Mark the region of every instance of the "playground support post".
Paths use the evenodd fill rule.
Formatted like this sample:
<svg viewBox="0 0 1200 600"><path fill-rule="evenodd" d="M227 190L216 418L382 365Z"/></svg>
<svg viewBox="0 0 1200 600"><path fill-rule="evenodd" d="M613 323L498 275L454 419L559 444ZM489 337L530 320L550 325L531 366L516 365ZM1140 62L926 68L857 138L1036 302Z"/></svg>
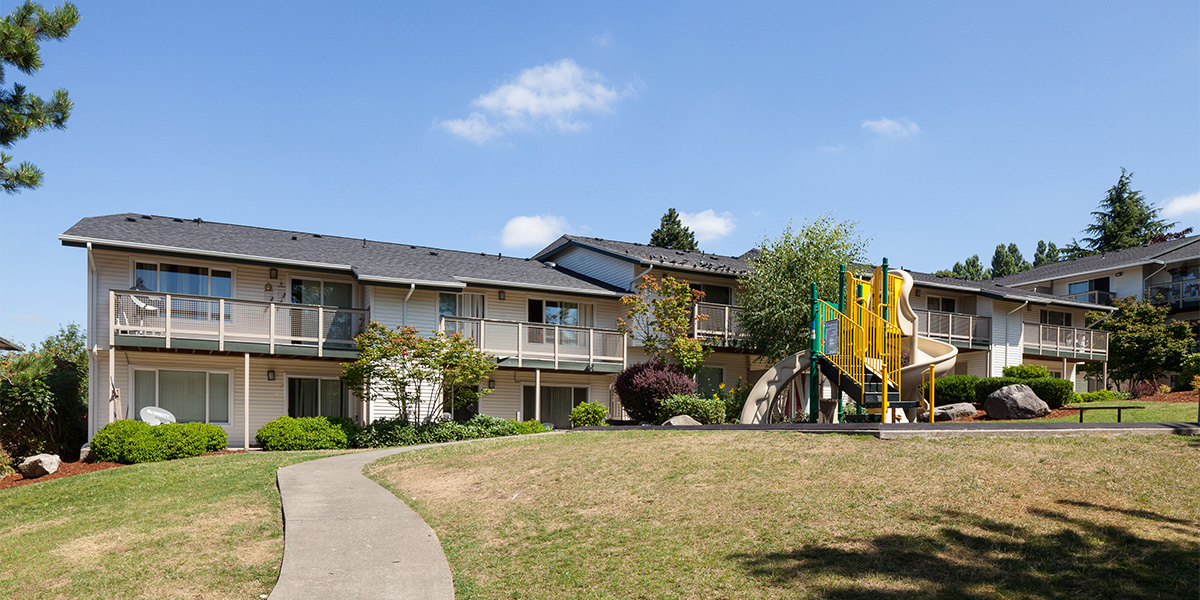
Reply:
<svg viewBox="0 0 1200 600"><path fill-rule="evenodd" d="M846 307L845 303L846 295L846 266L844 263L839 265L839 298L837 307L838 307L839 312L846 313Z"/></svg>
<svg viewBox="0 0 1200 600"><path fill-rule="evenodd" d="M811 314L812 322L811 329L809 389L808 398L809 422L815 423L818 419L818 405L817 396L818 386L817 377L818 371L817 358L820 351L819 328L821 324L818 321L818 290L816 282L812 282L810 287L811 293Z"/></svg>

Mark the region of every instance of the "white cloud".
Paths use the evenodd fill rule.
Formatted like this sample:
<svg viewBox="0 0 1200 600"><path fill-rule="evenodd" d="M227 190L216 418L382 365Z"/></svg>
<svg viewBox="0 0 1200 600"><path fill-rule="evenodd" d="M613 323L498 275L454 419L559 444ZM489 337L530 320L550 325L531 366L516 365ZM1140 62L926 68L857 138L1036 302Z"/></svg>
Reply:
<svg viewBox="0 0 1200 600"><path fill-rule="evenodd" d="M712 208L698 213L679 212L680 222L694 233L698 242L705 242L715 240L725 236L733 232L735 228L735 221L731 212L716 213Z"/></svg>
<svg viewBox="0 0 1200 600"><path fill-rule="evenodd" d="M547 129L565 133L573 133L586 130L590 124L579 117L586 114L611 112L615 103L623 96L633 93L630 87L623 93L602 84L603 78L598 72L583 69L570 59L564 59L557 62L524 70L511 82L500 86L474 100L472 105L482 110L472 113L468 118L439 121L436 126L465 139L481 144L510 132L535 129Z"/></svg>
<svg viewBox="0 0 1200 600"><path fill-rule="evenodd" d="M592 42L597 46L603 48L610 46L614 40L612 34L606 30L603 33L592 36Z"/></svg>
<svg viewBox="0 0 1200 600"><path fill-rule="evenodd" d="M1200 216L1200 191L1192 194L1177 196L1167 201L1162 210L1162 215L1167 218L1177 218L1194 213Z"/></svg>
<svg viewBox="0 0 1200 600"><path fill-rule="evenodd" d="M508 220L501 233L501 242L504 247L509 248L540 247L544 246L556 239L566 231L568 224L565 218L551 215L538 215L534 216L519 216Z"/></svg>
<svg viewBox="0 0 1200 600"><path fill-rule="evenodd" d="M902 137L921 132L917 124L905 118L898 121L886 118L882 118L873 122L869 120L862 123L862 128L878 134L893 137Z"/></svg>

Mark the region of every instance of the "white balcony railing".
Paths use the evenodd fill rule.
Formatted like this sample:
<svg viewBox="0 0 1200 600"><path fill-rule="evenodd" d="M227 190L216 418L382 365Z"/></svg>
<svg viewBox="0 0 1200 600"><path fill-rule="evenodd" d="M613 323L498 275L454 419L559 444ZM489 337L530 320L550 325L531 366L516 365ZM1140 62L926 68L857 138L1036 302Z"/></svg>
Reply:
<svg viewBox="0 0 1200 600"><path fill-rule="evenodd" d="M747 334L742 330L738 317L743 309L737 306L721 304L699 302L693 305L692 326L691 337L709 339L720 339L728 342L748 339Z"/></svg>
<svg viewBox="0 0 1200 600"><path fill-rule="evenodd" d="M1023 327L1023 346L1030 349L1049 350L1063 352L1082 353L1107 356L1108 350L1108 332L1093 330L1060 326L1025 323Z"/></svg>
<svg viewBox="0 0 1200 600"><path fill-rule="evenodd" d="M367 316L367 310L321 306L228 299L178 294L110 290L110 341L117 335L165 339L165 348L171 348L173 340L190 339L216 342L219 350L224 351L226 343L233 342L265 344L270 353L275 353L277 345L314 346L321 357L326 349L354 349L354 336L363 329Z"/></svg>
<svg viewBox="0 0 1200 600"><path fill-rule="evenodd" d="M913 310L917 317L917 330L919 335L939 339L966 342L974 344L989 344L991 331L991 317L966 314L923 310Z"/></svg>
<svg viewBox="0 0 1200 600"><path fill-rule="evenodd" d="M1149 286L1144 290L1144 297L1154 303L1169 304L1172 308L1181 309L1187 307L1192 308L1200 306L1200 281L1190 280Z"/></svg>
<svg viewBox="0 0 1200 600"><path fill-rule="evenodd" d="M494 355L501 359L517 359L517 366L523 366L526 360L552 361L556 370L562 362L585 363L590 366L605 364L626 366L627 352L625 334L615 330L521 322L502 320L443 316L439 318L438 330L450 333L460 333L465 337L473 339L480 350Z"/></svg>

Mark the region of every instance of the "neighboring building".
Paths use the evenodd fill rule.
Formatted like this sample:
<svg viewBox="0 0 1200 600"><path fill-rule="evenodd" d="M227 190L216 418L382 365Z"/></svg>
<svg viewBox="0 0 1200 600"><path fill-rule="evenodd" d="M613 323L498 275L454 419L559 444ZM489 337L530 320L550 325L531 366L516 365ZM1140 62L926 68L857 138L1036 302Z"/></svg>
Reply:
<svg viewBox="0 0 1200 600"><path fill-rule="evenodd" d="M0 351L10 351L23 352L24 348L0 336Z"/></svg>
<svg viewBox="0 0 1200 600"><path fill-rule="evenodd" d="M1174 319L1193 322L1200 320L1200 235L1047 264L1021 273L996 279L998 284L1072 299L1105 304L1118 297L1133 297L1169 304Z"/></svg>

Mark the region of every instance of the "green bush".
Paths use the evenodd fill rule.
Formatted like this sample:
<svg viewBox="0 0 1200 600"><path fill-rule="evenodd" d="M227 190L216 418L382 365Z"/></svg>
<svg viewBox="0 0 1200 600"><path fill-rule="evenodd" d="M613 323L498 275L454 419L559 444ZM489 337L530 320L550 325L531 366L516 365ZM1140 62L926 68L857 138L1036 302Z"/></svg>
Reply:
<svg viewBox="0 0 1200 600"><path fill-rule="evenodd" d="M1049 405L1052 409L1059 408L1065 404L1069 403L1074 395L1074 385L1072 381L1051 377L1045 377L1027 380L1021 382L1030 387L1037 396Z"/></svg>
<svg viewBox="0 0 1200 600"><path fill-rule="evenodd" d="M1051 373L1047 367L1039 365L1014 365L1005 367L1002 371L1003 376L1020 379L1038 379L1051 377Z"/></svg>
<svg viewBox="0 0 1200 600"><path fill-rule="evenodd" d="M724 423L736 423L740 422L742 412L747 399L752 389L752 385L739 376L737 385L730 389L726 389L723 383L719 387L719 391L713 396L719 398L723 402L725 411Z"/></svg>
<svg viewBox="0 0 1200 600"><path fill-rule="evenodd" d="M135 433L148 431L150 427L147 423L136 420L123 419L108 424L101 428L93 437L90 443L90 448L95 461L100 462L125 462L127 447Z"/></svg>
<svg viewBox="0 0 1200 600"><path fill-rule="evenodd" d="M228 447L228 437L225 431L219 426L211 424L194 422L194 423L179 424L185 428L204 440L204 453L213 452L224 450Z"/></svg>
<svg viewBox="0 0 1200 600"><path fill-rule="evenodd" d="M661 400L658 418L659 425L675 416L688 415L703 424L718 424L723 423L726 415L726 408L723 400L719 398L701 398L693 395L675 394Z"/></svg>
<svg viewBox="0 0 1200 600"><path fill-rule="evenodd" d="M325 417L316 417L294 418L282 416L262 426L256 433L256 440L260 447L269 451L282 451L332 449L343 449L349 446L350 439L342 428Z"/></svg>
<svg viewBox="0 0 1200 600"><path fill-rule="evenodd" d="M471 418L466 424L467 427L475 430L479 433L479 437L500 437L511 436L520 434L516 421L509 419L504 419L483 414L478 414Z"/></svg>
<svg viewBox="0 0 1200 600"><path fill-rule="evenodd" d="M402 417L378 419L362 430L356 437L357 447L389 447L450 442L492 437L500 437L531 433L539 433L547 430L541 424L531 420L524 423L519 423L510 419L503 419L486 415L477 415L464 424L451 421L414 425Z"/></svg>
<svg viewBox="0 0 1200 600"><path fill-rule="evenodd" d="M356 436L355 446L365 448L394 447L416 444L416 432L405 417L396 417L394 418L379 418L366 427Z"/></svg>
<svg viewBox="0 0 1200 600"><path fill-rule="evenodd" d="M1002 388L1010 385L1027 383L1027 380L1005 377L993 377L991 378L981 378L976 382L975 395L975 401L979 403L983 403L990 394Z"/></svg>
<svg viewBox="0 0 1200 600"><path fill-rule="evenodd" d="M10 454L0 445L0 479L7 475L14 472L12 465L13 460Z"/></svg>
<svg viewBox="0 0 1200 600"><path fill-rule="evenodd" d="M1176 391L1190 391L1196 389L1194 386L1195 378L1200 375L1200 353L1196 353L1188 356L1183 360L1179 371L1178 380Z"/></svg>
<svg viewBox="0 0 1200 600"><path fill-rule="evenodd" d="M1093 392L1079 393L1075 394L1073 398L1074 403L1101 402L1122 399L1127 395L1121 393L1108 390L1098 390Z"/></svg>
<svg viewBox="0 0 1200 600"><path fill-rule="evenodd" d="M541 423L534 419L530 419L516 424L521 435L529 434L544 433L550 430L541 424Z"/></svg>
<svg viewBox="0 0 1200 600"><path fill-rule="evenodd" d="M134 464L191 457L222 449L227 446L227 437L223 429L215 425L199 423L175 423L152 426L138 420L120 420L102 427L93 438L90 447L96 461Z"/></svg>
<svg viewBox="0 0 1200 600"><path fill-rule="evenodd" d="M935 404L940 405L945 405L957 403L973 403L977 402L976 389L980 378L972 375L950 375L936 378L934 383L935 393ZM925 399L929 397L928 383L921 388Z"/></svg>
<svg viewBox="0 0 1200 600"><path fill-rule="evenodd" d="M573 408L570 414L570 420L572 427L597 426L605 425L605 418L607 414L607 407L596 403L584 402Z"/></svg>

